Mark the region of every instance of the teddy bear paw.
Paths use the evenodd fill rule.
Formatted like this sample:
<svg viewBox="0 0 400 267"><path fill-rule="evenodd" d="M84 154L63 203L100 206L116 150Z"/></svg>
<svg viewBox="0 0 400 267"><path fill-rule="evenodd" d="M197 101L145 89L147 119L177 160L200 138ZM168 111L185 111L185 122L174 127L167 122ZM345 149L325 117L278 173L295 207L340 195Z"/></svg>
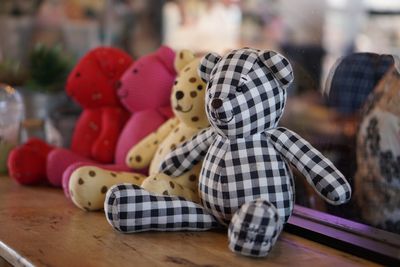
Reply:
<svg viewBox="0 0 400 267"><path fill-rule="evenodd" d="M230 223L228 231L229 247L232 251L246 256L263 257L267 255L276 241L282 229L283 225L277 210L274 205L263 199L257 199L257 200L244 204L234 215Z"/></svg>

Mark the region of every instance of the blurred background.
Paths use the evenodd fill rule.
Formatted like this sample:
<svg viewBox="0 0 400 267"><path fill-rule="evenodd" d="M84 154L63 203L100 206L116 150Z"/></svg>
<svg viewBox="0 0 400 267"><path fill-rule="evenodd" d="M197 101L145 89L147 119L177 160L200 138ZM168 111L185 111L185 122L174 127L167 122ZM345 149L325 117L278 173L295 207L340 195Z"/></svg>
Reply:
<svg viewBox="0 0 400 267"><path fill-rule="evenodd" d="M123 49L136 58L155 50L163 43L177 50L183 48L190 49L199 54L214 51L222 54L228 50L245 46L278 51L285 55L293 64L295 72L295 82L289 90L289 97L286 113L280 124L299 133L330 158L349 180L355 193L351 203L340 207L334 207L327 204L318 197L300 174L296 173L297 203L301 205L378 227L393 232L400 233L400 128L399 115L400 94L397 58L383 55L400 55L400 1L380 0L161 0L0 0L0 82L14 87L22 94L20 111L23 113L20 142L33 135L37 135L56 145L68 146L73 126L81 109L65 96L63 84L69 71L80 57L90 49L99 45L112 45ZM375 109L386 112L384 116L379 115L376 119L389 122L387 128L373 127ZM372 158L365 149L371 138L378 142ZM379 148L379 141L389 137L391 144ZM340 61L342 57L354 55L347 61ZM391 97L381 98L390 90ZM355 79L345 78L351 72ZM15 109L4 109L4 115ZM4 91L11 90L3 84ZM0 148L8 151L8 145Z"/></svg>

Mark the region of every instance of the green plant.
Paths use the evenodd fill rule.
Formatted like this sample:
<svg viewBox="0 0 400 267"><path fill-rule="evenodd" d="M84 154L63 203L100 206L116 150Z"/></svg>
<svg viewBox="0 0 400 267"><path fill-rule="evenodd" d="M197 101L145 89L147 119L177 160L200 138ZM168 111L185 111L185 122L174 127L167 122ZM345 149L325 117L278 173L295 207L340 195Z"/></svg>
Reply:
<svg viewBox="0 0 400 267"><path fill-rule="evenodd" d="M29 62L30 77L27 82L26 87L34 91L47 92L57 92L63 90L67 76L72 66L72 62L70 58L64 54L60 46L48 47L38 43L33 49L30 55Z"/></svg>

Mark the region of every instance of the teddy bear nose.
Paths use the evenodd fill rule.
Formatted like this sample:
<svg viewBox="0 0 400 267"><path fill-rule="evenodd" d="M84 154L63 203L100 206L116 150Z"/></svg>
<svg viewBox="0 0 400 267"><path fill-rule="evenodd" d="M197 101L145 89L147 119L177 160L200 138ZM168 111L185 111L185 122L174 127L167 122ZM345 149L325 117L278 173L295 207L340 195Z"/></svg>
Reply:
<svg viewBox="0 0 400 267"><path fill-rule="evenodd" d="M183 98L184 97L184 93L181 91L177 91L175 95L176 99L179 100Z"/></svg>
<svg viewBox="0 0 400 267"><path fill-rule="evenodd" d="M221 99L217 98L215 99L213 99L211 103L211 105L214 109L218 109L219 108L223 105L223 101Z"/></svg>

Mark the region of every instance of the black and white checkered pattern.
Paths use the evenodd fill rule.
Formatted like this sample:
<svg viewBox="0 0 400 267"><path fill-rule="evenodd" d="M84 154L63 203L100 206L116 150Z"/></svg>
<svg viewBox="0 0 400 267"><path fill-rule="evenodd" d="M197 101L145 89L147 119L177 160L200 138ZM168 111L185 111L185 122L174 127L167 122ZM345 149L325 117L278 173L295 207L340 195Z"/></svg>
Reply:
<svg viewBox="0 0 400 267"><path fill-rule="evenodd" d="M330 160L326 158L317 150L311 146L308 142L292 131L282 127L266 131L266 135L273 141L274 146L286 160L290 162L306 177L307 181L315 190L318 194L331 204L336 205L342 204L348 202L351 196L351 188L341 172L336 168Z"/></svg>
<svg viewBox="0 0 400 267"><path fill-rule="evenodd" d="M267 254L275 243L283 227L282 221L279 218L278 213L274 206L262 199L257 199L257 200L246 203L235 213L228 228L229 248L233 251L244 255L261 257L267 255Z"/></svg>
<svg viewBox="0 0 400 267"><path fill-rule="evenodd" d="M107 193L104 208L107 220L116 230L127 233L134 232L151 231L175 231L186 230L197 231L206 230L214 227L218 227L218 222L199 205L179 197L163 196L154 195L144 190L138 186L130 184L116 185L110 188Z"/></svg>
<svg viewBox="0 0 400 267"><path fill-rule="evenodd" d="M151 195L133 186L114 187L107 196L105 210L110 223L123 232L151 230L172 230L189 229L187 221L200 223L199 230L208 229L218 222L223 225L230 225L230 246L233 250L246 255L259 256L267 254L280 232L282 226L290 217L294 203L293 177L288 164L290 162L305 174L310 184L333 204L342 203L350 198L351 192L350 187L340 172L324 157L304 140L292 132L276 126L282 114L287 95L282 86L289 83L293 76L290 65L283 57L275 53L261 52L251 49L243 49L233 51L221 58L213 54L205 57L198 72L207 71L202 77L210 77L206 100L206 111L212 127L201 132L169 154L161 165L161 171L172 176L179 176L204 158L200 179L199 189L202 207L181 198ZM266 235L255 235L255 241L247 242L252 233L244 236L245 228L249 223L260 229L265 229ZM166 209L172 210L167 218L159 216L166 213Z"/></svg>
<svg viewBox="0 0 400 267"><path fill-rule="evenodd" d="M276 126L282 114L286 97L286 91L282 89L282 83L288 84L293 78L292 69L288 61L281 56L273 52L261 52L251 49L243 49L233 51L218 60L214 68L210 67L213 61L205 60L206 68L201 65L199 71L201 75L203 69L212 70L209 76L208 88L206 96L206 107L208 119L217 132L224 136L242 138ZM212 107L213 103L216 99L222 101L222 106L217 109ZM213 59L217 58L214 54ZM272 57L267 58L268 54Z"/></svg>

